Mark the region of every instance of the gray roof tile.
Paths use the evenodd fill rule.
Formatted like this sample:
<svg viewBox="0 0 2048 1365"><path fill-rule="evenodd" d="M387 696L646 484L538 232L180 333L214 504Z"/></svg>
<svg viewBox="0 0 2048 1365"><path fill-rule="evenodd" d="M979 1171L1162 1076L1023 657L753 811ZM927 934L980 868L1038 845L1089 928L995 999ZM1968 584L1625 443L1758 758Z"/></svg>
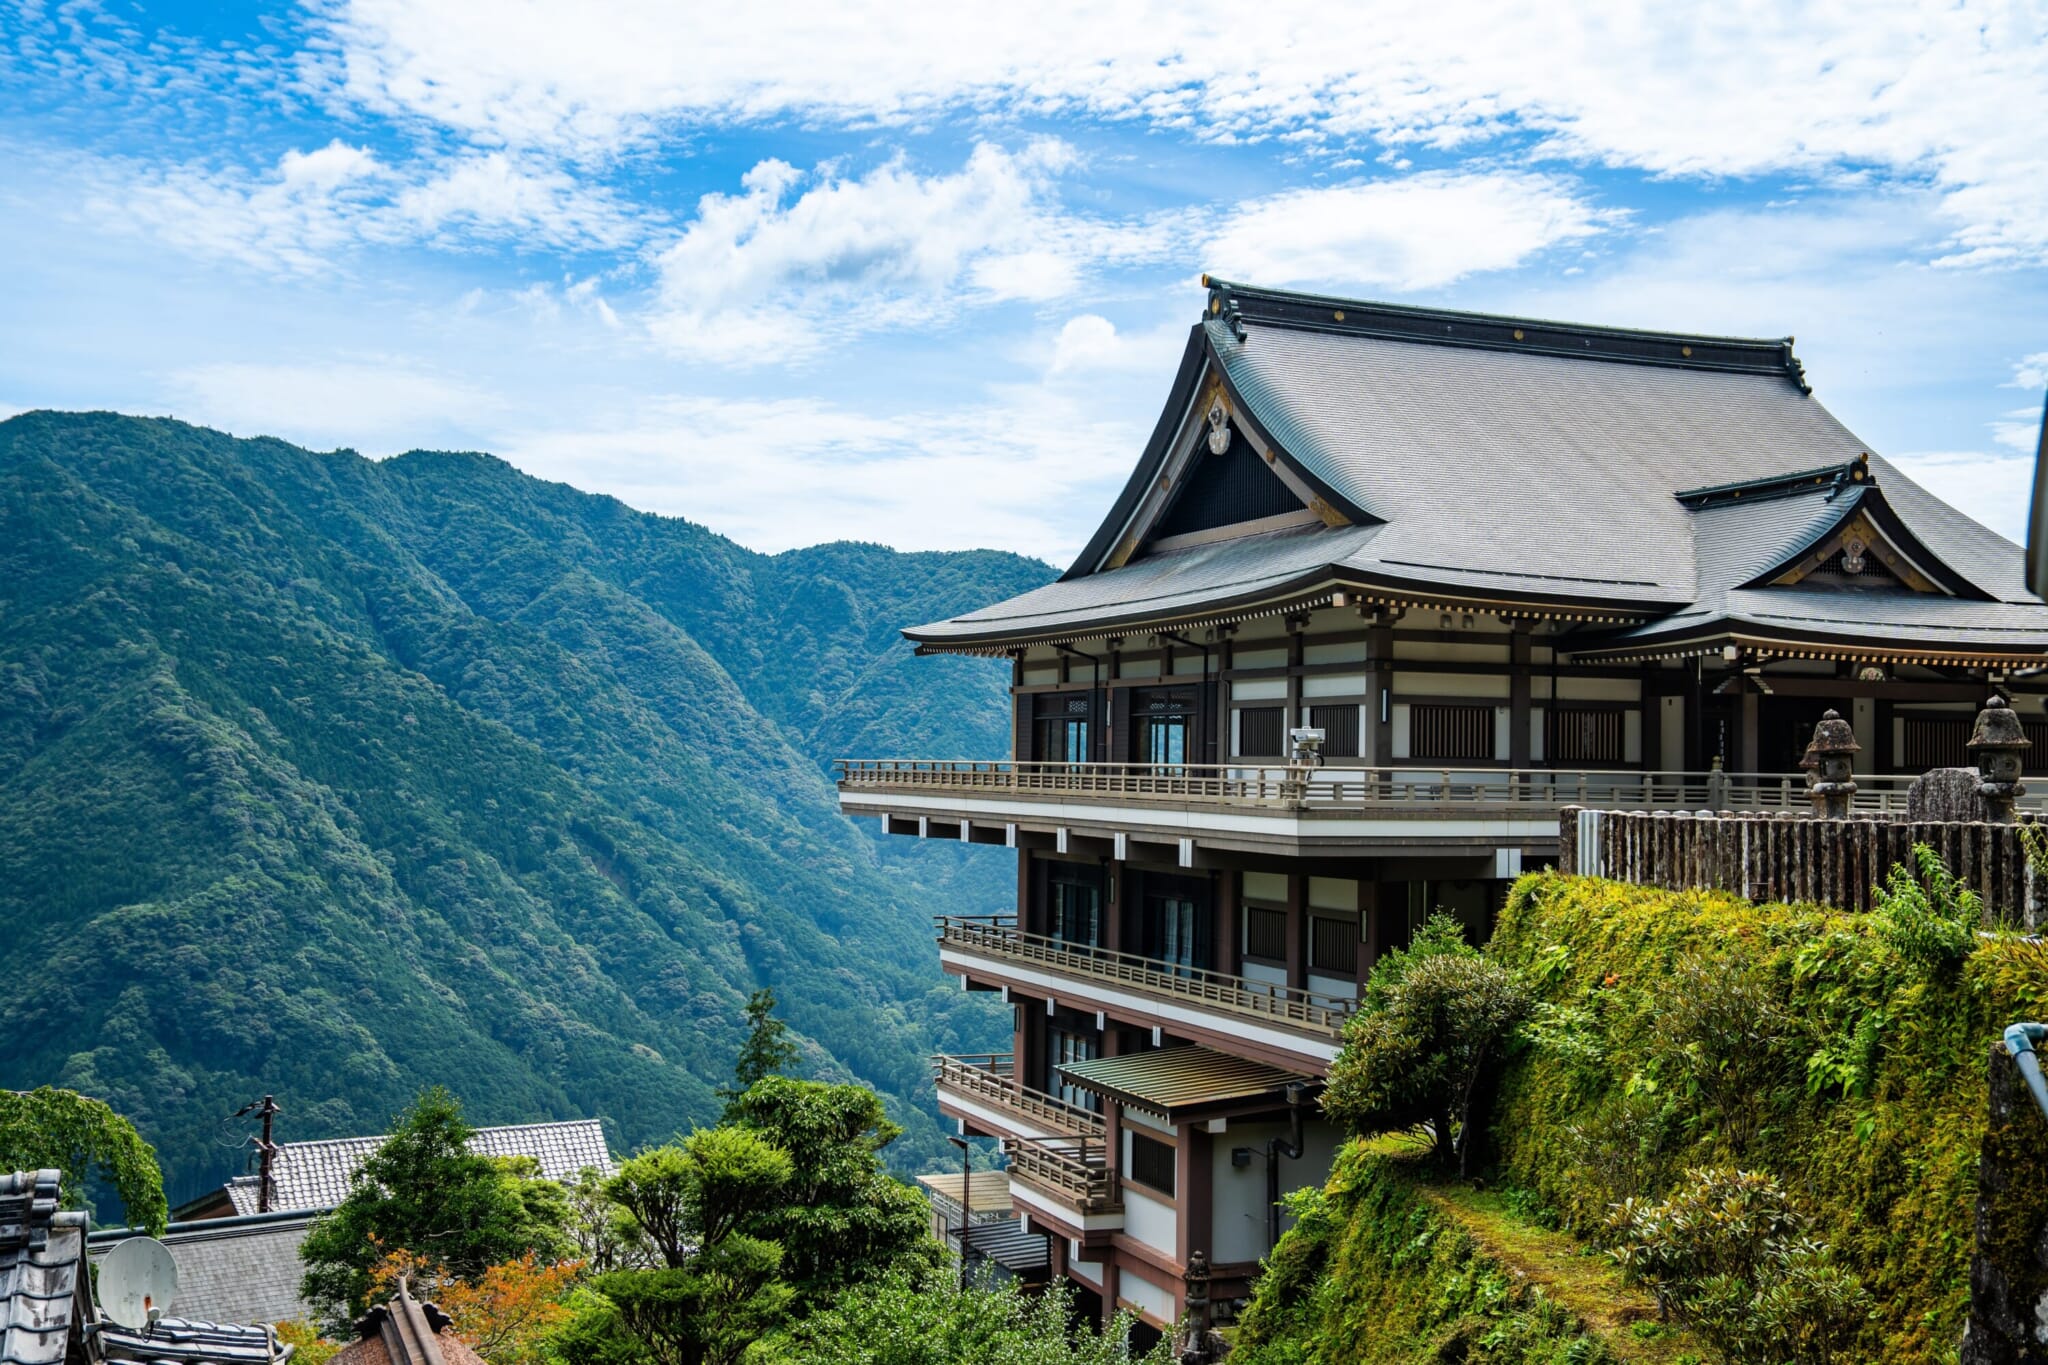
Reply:
<svg viewBox="0 0 2048 1365"><path fill-rule="evenodd" d="M1639 629L1647 637L1703 612L1765 623L1787 617L1818 633L2000 643L2037 641L2048 612L2025 588L2022 552L1872 456L1869 469L1893 514L1951 570L1996 600L1979 604L1938 597L1895 611L1889 598L1853 592L1736 589L1829 516L1818 498L1787 498L1695 511L1675 493L1847 464L1869 449L1797 383L1798 367L1783 343L1728 342L1724 349L1758 357L1727 369L1599 355L1599 348L1717 346L1717 340L1585 330L1589 351L1573 355L1572 328L1531 322L1545 348L1526 352L1499 341L1443 343L1422 334L1437 318L1382 307L1395 331L1301 325L1302 299L1228 287L1247 302L1243 318L1212 317L1195 329L1175 394L1185 396L1196 357L1213 356L1252 419L1310 480L1367 524L1280 532L1155 554L1095 573L1088 555L1059 583L906 634L940 646L1097 633L1226 610L1340 577L1422 591L1628 606L1664 620ZM1158 436L1088 553L1105 553L1167 449ZM1459 329L1518 321L1444 314Z"/></svg>
<svg viewBox="0 0 2048 1365"><path fill-rule="evenodd" d="M52 1365L65 1359L77 1312L85 1214L60 1212L57 1170L0 1174L0 1365Z"/></svg>
<svg viewBox="0 0 2048 1365"><path fill-rule="evenodd" d="M273 1164L274 1210L322 1210L334 1207L346 1196L351 1178L364 1159L386 1140L385 1135L282 1144ZM598 1119L476 1128L470 1141L471 1151L493 1157L528 1156L537 1159L542 1177L570 1181L587 1165L609 1176L614 1170L611 1155ZM233 1178L226 1187L239 1214L255 1214L259 1198L258 1177L251 1175Z"/></svg>
<svg viewBox="0 0 2048 1365"><path fill-rule="evenodd" d="M188 1320L267 1324L311 1318L312 1310L298 1295L304 1269L298 1254L311 1222L309 1216L269 1216L259 1221L239 1219L208 1220L174 1225L162 1239L178 1265L178 1288L169 1310ZM117 1242L95 1233L90 1252L96 1260Z"/></svg>

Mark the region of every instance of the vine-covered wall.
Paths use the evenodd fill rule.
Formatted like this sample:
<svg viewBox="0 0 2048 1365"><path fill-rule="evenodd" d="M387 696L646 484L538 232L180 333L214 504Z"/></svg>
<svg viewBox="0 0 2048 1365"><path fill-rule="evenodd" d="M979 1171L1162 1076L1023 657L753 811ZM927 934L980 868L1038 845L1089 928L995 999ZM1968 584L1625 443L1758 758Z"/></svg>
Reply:
<svg viewBox="0 0 2048 1365"><path fill-rule="evenodd" d="M1979 1156L1986 1133L1988 1047L2012 1020L2048 1017L2048 946L2014 935L1981 939L1959 961L1922 951L1882 914L1848 914L1805 905L1754 905L1723 893L1675 892L1553 874L1526 876L1514 887L1488 953L1520 973L1542 1003L1510 1053L1491 1120L1493 1179L1525 1217L1602 1246L1613 1204L1667 1196L1697 1167L1733 1167L1772 1175L1870 1293L1875 1308L1852 1358L1913 1363L1954 1361L1967 1317ZM1356 1183L1360 1148L1340 1167L1324 1210L1283 1241L1253 1314L1258 1360L1376 1359L1373 1332L1361 1326L1354 1357L1321 1354L1313 1336L1342 1324L1428 1317L1406 1294L1442 1295L1443 1275L1420 1276L1396 1234L1407 1213L1387 1195L1337 1197L1341 1181ZM2037 1209L1990 1210L2034 1226Z"/></svg>

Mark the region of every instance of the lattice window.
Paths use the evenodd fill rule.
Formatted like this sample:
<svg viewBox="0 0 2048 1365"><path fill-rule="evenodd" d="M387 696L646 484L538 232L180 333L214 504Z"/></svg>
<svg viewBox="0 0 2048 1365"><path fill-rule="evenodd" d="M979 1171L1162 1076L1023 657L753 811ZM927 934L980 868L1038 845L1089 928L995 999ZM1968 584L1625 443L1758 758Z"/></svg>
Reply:
<svg viewBox="0 0 2048 1365"><path fill-rule="evenodd" d="M1417 703L1410 708L1410 750L1412 758L1435 760L1490 760L1496 756L1496 728L1494 708L1481 705L1431 704Z"/></svg>
<svg viewBox="0 0 2048 1365"><path fill-rule="evenodd" d="M1175 1194L1175 1179L1176 1149L1173 1145L1133 1132L1130 1136L1131 1148L1130 1179L1170 1197Z"/></svg>
<svg viewBox="0 0 2048 1365"><path fill-rule="evenodd" d="M1275 962L1284 962L1287 955L1287 917L1284 911L1248 905L1245 909L1245 923L1246 929L1245 956Z"/></svg>
<svg viewBox="0 0 2048 1365"><path fill-rule="evenodd" d="M1285 707L1249 707L1239 710L1239 755L1256 757L1282 757L1284 752Z"/></svg>
<svg viewBox="0 0 2048 1365"><path fill-rule="evenodd" d="M1356 972L1359 935L1359 926L1356 918L1335 918L1312 916L1310 923L1310 966L1313 970L1351 977Z"/></svg>
<svg viewBox="0 0 2048 1365"><path fill-rule="evenodd" d="M1326 732L1322 752L1325 757L1355 758L1360 755L1359 707L1355 704L1345 705L1313 706L1309 709L1310 725Z"/></svg>
<svg viewBox="0 0 2048 1365"><path fill-rule="evenodd" d="M1562 707L1548 709L1546 753L1551 763L1620 763L1625 761L1625 713L1617 710Z"/></svg>

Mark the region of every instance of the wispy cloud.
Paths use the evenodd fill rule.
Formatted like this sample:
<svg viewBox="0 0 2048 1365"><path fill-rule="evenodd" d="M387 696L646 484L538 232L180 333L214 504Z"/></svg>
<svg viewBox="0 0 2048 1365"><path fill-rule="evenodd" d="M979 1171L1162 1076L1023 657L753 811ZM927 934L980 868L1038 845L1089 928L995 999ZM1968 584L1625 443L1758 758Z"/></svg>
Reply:
<svg viewBox="0 0 2048 1365"><path fill-rule="evenodd" d="M1518 172L1428 173L1339 187L1291 190L1253 202L1224 215L1225 226L1204 244L1204 265L1223 276L1272 284L1316 283L1407 292L1440 287L1474 273L1515 267L1548 248L1589 238L1627 215L1594 207L1562 178Z"/></svg>
<svg viewBox="0 0 2048 1365"><path fill-rule="evenodd" d="M340 0L322 12L336 85L362 106L450 130L484 145L538 147L575 159L599 159L679 125L757 123L903 124L956 112L1003 117L1069 114L1143 123L1221 142L1283 138L1300 150L1368 142L1444 149L1497 141L1510 154L1577 161L1677 177L1876 174L1937 189L1951 230L1943 259L1971 265L2040 259L2048 252L2048 152L2035 131L2048 121L2048 11L1972 3L1788 8L1762 0L1710 7L1653 6L1630 12L1511 3L1424 7L1334 7L1300 1L1264 7L1254 21L1221 0L1102 7L1066 2L1004 11L924 0L681 8L654 0L603 0L568 8L526 0Z"/></svg>
<svg viewBox="0 0 2048 1365"><path fill-rule="evenodd" d="M681 354L740 364L801 358L846 335L922 323L949 316L965 303L1040 302L1069 295L1090 269L1158 256L1168 236L1155 225L1078 216L1059 203L1055 181L1075 164L1072 149L1056 139L1038 139L1013 152L986 142L976 147L958 172L923 175L900 157L859 176L844 176L829 164L806 173L780 160L764 160L743 176L740 194L706 194L689 224L653 257L659 281L648 324L659 342Z"/></svg>

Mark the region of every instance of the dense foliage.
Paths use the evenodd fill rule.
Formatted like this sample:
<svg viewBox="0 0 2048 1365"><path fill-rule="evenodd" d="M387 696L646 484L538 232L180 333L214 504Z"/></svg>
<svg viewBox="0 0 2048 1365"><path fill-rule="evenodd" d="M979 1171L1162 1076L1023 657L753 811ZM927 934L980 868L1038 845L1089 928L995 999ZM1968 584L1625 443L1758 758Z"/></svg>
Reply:
<svg viewBox="0 0 2048 1365"><path fill-rule="evenodd" d="M299 1251L305 1270L301 1296L338 1327L365 1312L378 1285L377 1268L393 1253L409 1253L461 1280L475 1280L493 1266L534 1255L551 1263L566 1253L570 1203L561 1185L531 1176L530 1164L473 1155L457 1101L437 1088L422 1094L399 1118L391 1135L356 1170L347 1197L329 1214L315 1220Z"/></svg>
<svg viewBox="0 0 2048 1365"><path fill-rule="evenodd" d="M1895 907L1857 916L1810 906L1754 905L1726 895L1664 892L1589 879L1536 876L1517 883L1490 951L1526 977L1551 1015L1534 1042L1509 1068L1495 1125L1504 1174L1564 1225L1600 1240L1612 1207L1631 1197L1653 1203L1683 1193L1692 1169L1735 1166L1773 1178L1843 1270L1860 1278L1877 1309L1848 1358L1936 1362L1954 1352L1966 1311L1976 1169L1986 1122L1988 1048L2008 1021L2048 1014L2048 947L2013 935L1978 940L1964 959L1919 950L1940 935L1902 932ZM1961 920L1960 900L1918 868L1935 919Z"/></svg>
<svg viewBox="0 0 2048 1365"><path fill-rule="evenodd" d="M41 1087L27 1092L0 1091L0 1172L59 1170L61 1188L68 1203L82 1203L85 1191L94 1181L111 1189L122 1205L126 1225L159 1236L167 1223L168 1209L155 1153L128 1121L101 1102L66 1090Z"/></svg>
<svg viewBox="0 0 2048 1365"><path fill-rule="evenodd" d="M961 1284L951 1269L920 1274L899 1272L840 1294L830 1304L764 1343L755 1356L760 1365L964 1365L1170 1365L1171 1341L1163 1340L1142 1356L1128 1350L1131 1315L1124 1313L1104 1332L1075 1322L1073 1286L1063 1281L1042 1293L1026 1295L1014 1284Z"/></svg>
<svg viewBox="0 0 2048 1365"><path fill-rule="evenodd" d="M992 850L892 847L839 816L826 768L839 753L1005 753L1004 670L983 660L914 659L896 631L1045 582L1047 565L993 553L907 555L856 543L759 556L683 520L644 515L475 455L414 454L380 462L109 414L30 413L0 423L0 907L17 987L0 1005L0 1086L62 1085L108 1100L157 1145L173 1195L188 1198L234 1169L239 1132L221 1121L254 1095L278 1094L283 1140L372 1133L425 1082L450 1085L480 1124L599 1114L625 1149L713 1119L751 991L779 986L813 1075L872 1084L907 1130L898 1161L917 1166L947 1150L927 1106L929 1052L995 1046L1003 1027L986 999L944 989L925 938L935 909L1007 902L1011 863Z"/></svg>
<svg viewBox="0 0 2048 1365"><path fill-rule="evenodd" d="M1343 1050L1332 1067L1323 1105L1330 1116L1360 1134L1426 1129L1439 1166L1470 1166L1479 1129L1475 1109L1488 1095L1501 1058L1532 1005L1527 992L1514 975L1465 942L1458 922L1447 915L1431 917L1408 950L1391 954L1375 965L1359 1011L1346 1026Z"/></svg>
<svg viewBox="0 0 2048 1365"><path fill-rule="evenodd" d="M1676 1191L1663 1201L1624 1199L1608 1217L1617 1261L1654 1292L1662 1310L1691 1324L1734 1365L1828 1365L1843 1358L1870 1313L1870 1299L1856 1278L1832 1263L1828 1250L1812 1235L1812 1221L1793 1208L1783 1189L1770 1176L1725 1168L1689 1171Z"/></svg>
<svg viewBox="0 0 2048 1365"><path fill-rule="evenodd" d="M1231 1365L1408 1365L1420 1361L1483 1361L1493 1365L1619 1365L1620 1358L1569 1311L1480 1248L1475 1239L1424 1200L1403 1164L1356 1142L1344 1149L1325 1189L1301 1191L1290 1201L1296 1224L1277 1245L1240 1326Z"/></svg>

